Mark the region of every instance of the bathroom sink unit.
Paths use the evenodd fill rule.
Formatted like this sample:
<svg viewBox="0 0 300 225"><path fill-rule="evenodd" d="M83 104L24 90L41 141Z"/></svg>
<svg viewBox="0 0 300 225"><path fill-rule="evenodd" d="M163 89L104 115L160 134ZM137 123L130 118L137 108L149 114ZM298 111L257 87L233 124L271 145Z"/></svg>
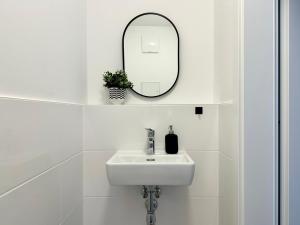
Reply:
<svg viewBox="0 0 300 225"><path fill-rule="evenodd" d="M136 151L117 151L106 163L107 176L111 185L139 185L182 186L191 185L194 175L195 167L195 163L185 151L181 151L177 154L173 155L161 154L148 155L144 153Z"/></svg>

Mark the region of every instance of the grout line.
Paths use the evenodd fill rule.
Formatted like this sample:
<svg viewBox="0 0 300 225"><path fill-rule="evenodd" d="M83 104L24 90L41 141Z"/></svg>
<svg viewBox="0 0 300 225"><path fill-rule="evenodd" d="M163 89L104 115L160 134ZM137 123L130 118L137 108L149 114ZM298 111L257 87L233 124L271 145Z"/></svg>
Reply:
<svg viewBox="0 0 300 225"><path fill-rule="evenodd" d="M64 225L72 215L73 213L74 215L74 211L75 213L77 209L79 209L83 208L83 202L81 202L81 204L76 206L76 205L72 207L72 210L66 215L64 217L60 223L59 225Z"/></svg>
<svg viewBox="0 0 300 225"><path fill-rule="evenodd" d="M0 198L5 197L7 195L8 195L14 191L22 187L36 179L57 168L62 165L79 156L83 153L81 152L77 152L77 153L62 161L50 167L44 171L26 180L14 187L0 195Z"/></svg>

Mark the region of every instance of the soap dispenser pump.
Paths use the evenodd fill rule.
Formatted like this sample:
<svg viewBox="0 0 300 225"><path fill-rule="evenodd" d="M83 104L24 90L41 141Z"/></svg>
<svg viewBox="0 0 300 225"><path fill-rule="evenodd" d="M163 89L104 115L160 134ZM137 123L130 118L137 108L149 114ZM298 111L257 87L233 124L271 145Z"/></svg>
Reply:
<svg viewBox="0 0 300 225"><path fill-rule="evenodd" d="M165 137L165 150L167 154L177 154L178 152L178 137L175 133L174 135L173 127L171 124L169 127L169 135L168 133Z"/></svg>

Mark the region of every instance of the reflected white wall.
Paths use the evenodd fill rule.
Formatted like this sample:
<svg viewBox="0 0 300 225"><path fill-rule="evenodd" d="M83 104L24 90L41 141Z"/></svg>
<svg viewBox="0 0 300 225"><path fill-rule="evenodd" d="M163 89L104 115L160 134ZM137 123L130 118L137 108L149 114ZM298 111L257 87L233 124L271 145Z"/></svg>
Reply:
<svg viewBox="0 0 300 225"><path fill-rule="evenodd" d="M133 82L135 86L133 89L142 94L146 94L143 89L143 83L154 82L158 84L159 95L169 90L174 83L177 77L179 67L178 64L178 38L175 29L171 26L129 26L127 30L124 38L125 68L128 75L128 79ZM143 51L143 42L147 40L147 38L152 38L158 43L158 51L149 53Z"/></svg>

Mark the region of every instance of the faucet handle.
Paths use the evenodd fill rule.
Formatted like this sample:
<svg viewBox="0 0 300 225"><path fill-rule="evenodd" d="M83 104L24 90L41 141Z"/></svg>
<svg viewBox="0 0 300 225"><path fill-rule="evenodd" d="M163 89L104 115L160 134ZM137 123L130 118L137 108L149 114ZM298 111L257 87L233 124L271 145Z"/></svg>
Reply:
<svg viewBox="0 0 300 225"><path fill-rule="evenodd" d="M148 137L154 137L155 133L155 130L151 128L145 128L148 132Z"/></svg>

